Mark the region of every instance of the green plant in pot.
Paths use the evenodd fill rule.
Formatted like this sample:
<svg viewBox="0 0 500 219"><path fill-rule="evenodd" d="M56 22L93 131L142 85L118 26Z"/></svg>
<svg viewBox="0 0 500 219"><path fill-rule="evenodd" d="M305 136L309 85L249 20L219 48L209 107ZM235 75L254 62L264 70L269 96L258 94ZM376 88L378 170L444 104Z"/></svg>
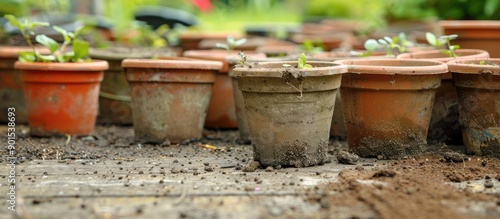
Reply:
<svg viewBox="0 0 500 219"><path fill-rule="evenodd" d="M429 143L443 143L457 145L463 145L461 126L459 119L459 103L455 86L452 77L452 73L449 72L442 75L441 86L437 89L431 119L429 126L428 139ZM438 37L427 31L426 36L428 43L436 49L421 51L415 51L398 55L397 59L415 59L439 61L445 63L452 60L471 58L489 58L489 54L486 50L472 49L460 49L460 45L455 45L451 42L459 37L456 35L447 35Z"/></svg>
<svg viewBox="0 0 500 219"><path fill-rule="evenodd" d="M89 44L79 38L79 31L69 32L57 26L52 26L55 30L62 34L64 41L61 45L54 40L44 35L36 35L35 40L47 48L48 54L41 53L31 40L35 26L49 26L49 23L33 22L29 20L20 20L12 15L5 15L11 24L19 29L32 51L24 51L19 53L19 61L15 63L15 68L20 70L21 77L26 103L28 121L31 135L38 136L65 135L88 135L94 130L98 107L97 100L101 81L103 77L103 70L108 69L108 63L104 61L93 60L87 59Z"/></svg>
<svg viewBox="0 0 500 219"><path fill-rule="evenodd" d="M321 164L328 161L327 152L330 128L336 94L339 87L342 74L347 71L345 66L327 62L321 62L307 61L304 54L297 61L277 62L262 62L252 65L237 65L233 70L233 75L237 78L239 87L242 92L254 154L254 159L258 161L264 166L288 166L303 167Z"/></svg>

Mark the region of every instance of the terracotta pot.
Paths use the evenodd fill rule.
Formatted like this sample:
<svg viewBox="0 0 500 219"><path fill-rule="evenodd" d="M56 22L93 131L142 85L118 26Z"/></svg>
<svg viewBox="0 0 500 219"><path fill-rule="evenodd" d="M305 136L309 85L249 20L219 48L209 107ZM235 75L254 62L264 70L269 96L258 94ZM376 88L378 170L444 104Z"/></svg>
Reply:
<svg viewBox="0 0 500 219"><path fill-rule="evenodd" d="M31 135L36 136L46 136L70 134L71 135L88 135L92 133L94 129L98 108L98 99L100 84L103 78L103 71L109 67L107 61L98 61L96 60L90 63L41 63L37 62L33 63L15 62L15 68L20 70L26 103L28 120Z"/></svg>
<svg viewBox="0 0 500 219"><path fill-rule="evenodd" d="M182 142L187 139L198 138L202 137L202 133L208 106L212 92L212 88L216 78L216 73L222 66L221 62L203 61L165 60L139 59L126 59L122 62L122 66L125 70L125 76L130 85L131 89L133 120L136 142L161 143L167 140L174 143Z"/></svg>
<svg viewBox="0 0 500 219"><path fill-rule="evenodd" d="M307 60L320 61L331 61L331 62L339 60L348 59L362 59L385 58L394 58L394 56L386 56L386 52L375 52L370 56L356 56L349 52L339 51L332 51L328 52L324 52L313 55ZM342 140L346 139L347 135L347 131L345 126L344 117L344 113L342 107L341 91L339 91L336 98L335 107L333 116L332 121L330 133L331 137L337 139ZM365 52L363 51L357 51L360 52Z"/></svg>
<svg viewBox="0 0 500 219"><path fill-rule="evenodd" d="M28 51L32 50L28 47L22 47L2 46L0 49L0 112L8 112L7 109L12 107L15 108L16 116L16 124L26 124L27 120L26 109L22 84L20 79L19 72L14 68L14 64L18 59L18 53L21 51ZM7 113L0 113L0 123L7 123L8 121Z"/></svg>
<svg viewBox="0 0 500 219"><path fill-rule="evenodd" d="M460 121L462 125L463 139L467 152L474 154L488 156L500 157L500 106L499 102L500 98L500 59L472 59L454 60L447 63L449 67L449 71L453 73L453 78L458 94L460 117Z"/></svg>
<svg viewBox="0 0 500 219"><path fill-rule="evenodd" d="M343 43L350 39L352 36L352 34L344 32L344 33L319 34L294 34L291 38L292 41L298 44L302 44L307 41L310 41L314 43L321 43L323 46L325 51L329 51L335 49L341 48L343 45Z"/></svg>
<svg viewBox="0 0 500 219"><path fill-rule="evenodd" d="M238 56L229 56L225 58L229 65L229 70L228 74L231 78L233 90L233 97L235 105L236 114L238 125L238 130L240 137L241 142L250 142L250 133L244 104L242 91L239 88L238 81L237 77L233 74L233 68L239 63L240 59ZM256 63L263 62L289 61L293 59L285 57L278 58L280 57L272 57L270 58L259 59L253 58L248 58L246 63L253 65ZM293 60L297 60L294 57Z"/></svg>
<svg viewBox="0 0 500 219"><path fill-rule="evenodd" d="M231 35L238 39L244 36L238 33L221 33L193 32L182 32L184 33L180 33L178 37L180 46L181 47L183 51L190 50L197 50L201 49L199 46L200 42L205 39L218 40L226 41L228 35Z"/></svg>
<svg viewBox="0 0 500 219"><path fill-rule="evenodd" d="M213 87L212 96L209 106L207 117L205 123L205 128L234 129L238 128L238 124L234 100L231 94L233 94L233 89L231 79L228 74L229 70L229 65L226 60L227 56L236 56L240 51L233 51L229 52L225 50L191 50L184 52L184 57L223 62L223 66L217 75L216 81ZM246 57L266 58L265 54L254 52L245 52Z"/></svg>
<svg viewBox="0 0 500 219"><path fill-rule="evenodd" d="M358 59L356 60L342 60L334 62L347 65L349 69L347 74L343 74L341 90L343 107L347 132L347 142L351 151L363 157L373 157L382 156L387 159L395 159L410 155L420 154L427 148L426 140L436 89L440 86L442 74L447 72L447 67L445 63L434 61L386 59Z"/></svg>
<svg viewBox="0 0 500 219"><path fill-rule="evenodd" d="M97 120L99 124L132 125L133 119L131 107L130 87L125 77L121 63L125 58L150 58L157 56L176 55L176 51L169 48L157 49L138 47L131 47L115 46L108 49L90 49L90 56L95 59L106 60L109 64L109 69L104 72L104 77L101 83L101 88L99 98L99 112Z"/></svg>
<svg viewBox="0 0 500 219"><path fill-rule="evenodd" d="M328 62L307 62L315 68L308 69L286 68L283 64L297 65L297 61L292 62L265 62L259 63L250 68L246 66L233 68L234 76L238 78L239 87L242 92L252 142L254 150L254 159L258 161L264 166L286 166L305 167L324 163L328 161L327 151L328 147L330 126L334 107L336 93L340 85L341 74L346 72L346 67Z"/></svg>
<svg viewBox="0 0 500 219"><path fill-rule="evenodd" d="M428 136L428 141L431 143L443 143L457 145L463 145L461 128L459 120L458 99L457 97L456 88L453 83L452 74L449 72L442 75L441 85L437 90L431 118ZM417 52L406 53L398 55L398 59L416 59L431 60L445 62L456 59L473 58L489 58L488 52L484 50L460 49L455 52L460 56L457 58L452 58L438 50L419 51Z"/></svg>
<svg viewBox="0 0 500 219"><path fill-rule="evenodd" d="M459 37L451 42L455 45L460 45L461 48L468 49L480 49L488 51L491 57L496 58L500 58L500 21L496 20L449 20L447 21L440 21L439 24L443 30L446 35L455 34Z"/></svg>
<svg viewBox="0 0 500 219"><path fill-rule="evenodd" d="M298 46L299 45L279 45L275 46L264 46L258 47L256 48L256 52L260 52L266 54L267 57L280 57L287 56L300 55L300 50Z"/></svg>

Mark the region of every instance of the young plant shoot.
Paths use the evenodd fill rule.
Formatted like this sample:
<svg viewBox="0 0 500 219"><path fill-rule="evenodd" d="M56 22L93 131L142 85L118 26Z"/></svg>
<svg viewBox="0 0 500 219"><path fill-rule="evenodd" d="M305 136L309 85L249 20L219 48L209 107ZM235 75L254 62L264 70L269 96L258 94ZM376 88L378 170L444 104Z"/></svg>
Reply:
<svg viewBox="0 0 500 219"><path fill-rule="evenodd" d="M235 40L235 39L232 35L228 35L226 39L227 43L227 44L220 43L216 43L215 47L216 46L218 48L224 49L228 51L233 51L236 47L240 46L245 43L246 43L247 39L246 38L238 39L240 40Z"/></svg>
<svg viewBox="0 0 500 219"><path fill-rule="evenodd" d="M10 14L3 16L14 26L20 30L23 37L29 46L34 51L21 52L19 55L19 61L24 62L75 62L90 61L87 57L89 48L89 44L78 37L83 27L76 28L75 32L69 32L57 26L52 26L54 30L63 35L64 42L60 46L57 41L43 34L37 35L35 37L36 42L40 43L49 50L49 54L41 54L35 47L31 39L34 34L33 28L40 26L50 26L50 24L45 22L33 22L29 20L22 21ZM71 47L71 51L66 51L67 47Z"/></svg>
<svg viewBox="0 0 500 219"><path fill-rule="evenodd" d="M451 57L458 57L458 56L455 51L461 47L458 45L451 45L451 40L455 39L459 36L455 34L451 35L446 35L438 37L437 37L432 33L427 31L426 35L426 39L428 43L432 46L437 49L441 49L445 45L446 49L442 49L441 52L450 56Z"/></svg>

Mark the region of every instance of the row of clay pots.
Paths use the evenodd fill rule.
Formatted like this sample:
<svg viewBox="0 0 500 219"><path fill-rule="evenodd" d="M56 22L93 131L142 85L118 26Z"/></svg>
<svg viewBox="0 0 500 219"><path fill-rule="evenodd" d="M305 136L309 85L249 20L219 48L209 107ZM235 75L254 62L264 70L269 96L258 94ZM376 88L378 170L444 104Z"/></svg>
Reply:
<svg viewBox="0 0 500 219"><path fill-rule="evenodd" d="M249 66L238 66L233 71L243 96L250 134L254 148L254 158L266 166L310 166L325 162L329 135L330 122L334 113L334 106L337 92L340 86L344 112L348 144L351 151L363 157L373 157L382 156L389 159L396 159L411 155L418 155L428 150L427 135L432 114L436 90L440 87L443 75L453 72L458 92L465 144L469 152L491 156L499 156L500 126L496 101L500 93L497 85L500 81L500 60L484 58L473 60L462 59L449 62L450 71L447 64L437 61L410 59L350 59L333 62L311 62L313 69L298 69L281 67L287 62L263 62ZM470 70L470 62L475 64ZM485 99L485 103L478 102ZM481 60L486 63L481 65Z"/></svg>

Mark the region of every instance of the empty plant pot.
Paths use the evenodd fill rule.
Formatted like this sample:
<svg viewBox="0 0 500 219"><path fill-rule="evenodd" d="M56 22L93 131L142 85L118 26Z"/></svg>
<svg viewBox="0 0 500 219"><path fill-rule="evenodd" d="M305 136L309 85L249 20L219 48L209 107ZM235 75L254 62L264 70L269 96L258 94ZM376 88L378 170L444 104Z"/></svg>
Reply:
<svg viewBox="0 0 500 219"><path fill-rule="evenodd" d="M417 155L426 150L427 146L426 138L436 90L441 85L441 75L447 72L447 67L445 63L434 61L386 59L356 59L335 61L348 66L348 73L343 75L341 91L347 134L347 139L349 150L363 157L375 157L382 156L387 159L395 159L410 155Z"/></svg>
<svg viewBox="0 0 500 219"><path fill-rule="evenodd" d="M284 67L283 64L296 65L298 61L293 62L261 62L250 67L246 65L238 66L233 69L233 75L238 78L239 88L242 92L254 153L254 159L258 161L264 166L286 166L305 167L324 163L328 161L327 151L328 147L330 126L333 112L336 94L340 84L341 74L346 72L345 66L327 62L308 62L314 67L306 69L299 69L295 67Z"/></svg>
<svg viewBox="0 0 500 219"><path fill-rule="evenodd" d="M447 63L449 67L449 71L453 73L453 79L457 89L459 105L460 119L462 126L464 144L468 153L486 156L500 157L500 59L466 59L462 60L454 60Z"/></svg>
<svg viewBox="0 0 500 219"><path fill-rule="evenodd" d="M429 143L443 143L457 145L462 145L462 131L459 120L458 99L455 85L454 85L451 71L442 75L441 86L437 89L428 134L428 139ZM457 59L478 58L489 58L489 54L486 50L468 49L459 49L455 51L459 57L454 58L438 50L433 50L419 51L408 53L404 53L397 56L398 59L414 59L440 61L445 63L448 61Z"/></svg>
<svg viewBox="0 0 500 219"><path fill-rule="evenodd" d="M109 67L107 61L94 61L89 63L85 62L77 63L45 63L35 62L31 63L19 62L15 62L15 68L20 70L27 110L28 121L30 129L30 134L34 136L73 135L88 135L92 133L95 127L96 118L98 110L98 100L100 84L103 78L103 71Z"/></svg>
<svg viewBox="0 0 500 219"><path fill-rule="evenodd" d="M135 132L135 138L136 142L162 143L169 139L170 142L177 143L189 139L202 137L202 133L209 103L212 93L212 88L216 78L216 74L222 66L222 62L205 61L167 60L136 59L125 59L121 65L125 70L125 76L131 88L133 123Z"/></svg>

